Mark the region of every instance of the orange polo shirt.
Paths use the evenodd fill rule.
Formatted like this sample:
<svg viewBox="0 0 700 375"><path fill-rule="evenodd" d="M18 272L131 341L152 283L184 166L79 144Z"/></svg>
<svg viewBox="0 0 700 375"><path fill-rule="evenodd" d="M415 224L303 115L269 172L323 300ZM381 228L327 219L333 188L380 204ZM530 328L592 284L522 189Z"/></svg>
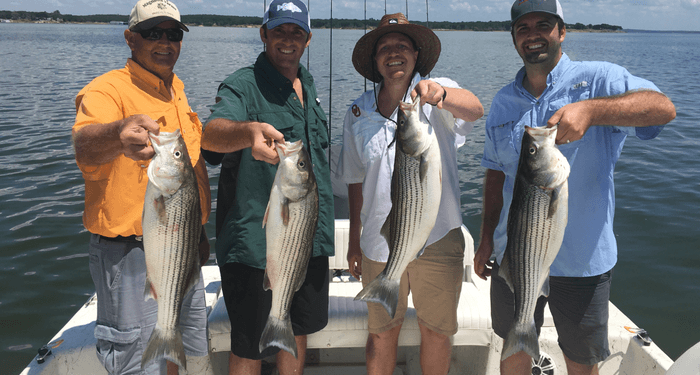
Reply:
<svg viewBox="0 0 700 375"><path fill-rule="evenodd" d="M172 86L174 97L169 93L161 79L144 69L130 58L124 68L111 71L96 78L81 90L76 98L76 119L73 130L92 124L106 124L138 114L148 115L160 125L160 132L172 132L180 128L197 175L202 212L202 224L207 222L211 208L211 193L205 164L200 151L202 124L187 102L182 81L174 75ZM146 173L150 160L138 161L119 155L116 159L104 165L88 165L77 163L85 180L85 209L83 215L83 224L89 232L109 237L143 235L141 221L148 178Z"/></svg>

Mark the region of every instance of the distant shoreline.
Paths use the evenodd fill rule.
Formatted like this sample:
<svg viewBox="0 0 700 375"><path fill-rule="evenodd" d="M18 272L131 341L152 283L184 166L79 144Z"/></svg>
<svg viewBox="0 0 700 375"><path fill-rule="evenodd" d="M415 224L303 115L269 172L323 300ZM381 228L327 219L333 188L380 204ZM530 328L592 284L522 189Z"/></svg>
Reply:
<svg viewBox="0 0 700 375"><path fill-rule="evenodd" d="M113 24L109 22L83 21L85 22L50 21L42 20L37 21L33 20L0 20L4 23L43 24L57 24L80 25L103 25L126 26L126 23L117 24ZM185 23L189 27L201 27L242 28L259 28L259 25L211 25L191 24ZM603 30L583 29L583 30L567 28L567 32L607 33L626 33L628 30ZM433 28L431 29L435 31L450 31L483 32L510 32L506 30L477 30L467 29L463 30L455 29ZM353 27L334 27L333 30L362 30L365 28ZM312 27L312 29L331 29L328 27ZM375 29L372 27L367 27L368 31ZM639 31L648 32L644 30L636 30Z"/></svg>
<svg viewBox="0 0 700 375"><path fill-rule="evenodd" d="M126 24L128 20L128 15L112 14L80 15L62 14L58 11L50 12L37 12L0 10L0 20L12 20L12 22L89 24ZM191 26L259 27L262 23L262 17L246 16L237 16L206 14L181 15L182 23ZM434 21L426 22L413 19L412 23L429 27L434 30L485 31L511 31L511 24L509 20L497 21ZM373 18L367 19L351 19L336 18L332 19L311 19L311 28L316 29L373 29L379 25L379 20ZM566 23L567 30L602 32L617 31L624 31L622 27L603 23L599 24Z"/></svg>

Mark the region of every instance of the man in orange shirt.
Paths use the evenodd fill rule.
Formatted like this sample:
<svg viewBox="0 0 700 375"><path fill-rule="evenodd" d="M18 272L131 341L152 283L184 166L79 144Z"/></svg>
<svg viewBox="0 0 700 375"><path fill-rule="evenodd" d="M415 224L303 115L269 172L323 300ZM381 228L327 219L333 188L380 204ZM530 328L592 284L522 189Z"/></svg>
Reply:
<svg viewBox="0 0 700 375"><path fill-rule="evenodd" d="M197 116L188 105L183 83L173 72L182 45L183 31L189 31L181 22L177 7L167 0L140 0L132 10L128 28L123 34L133 54L123 69L115 70L96 78L80 91L76 98L77 115L73 130L76 160L85 180L85 209L82 222L91 235L89 250L91 275L95 284L98 300L97 324L94 332L97 339L97 355L109 374L161 374L166 369L165 360L152 362L145 369L141 368L142 352L156 323L157 305L154 300L144 301L146 269L143 247L141 218L148 179L146 171L154 152L148 141L148 133L171 132L179 129L186 143L198 180L202 211L202 224L207 222L211 206L211 196L206 168L200 153L202 126ZM185 350L188 355L202 356L208 354L206 311L203 283L201 276L198 285L184 299L181 316L181 326ZM203 230L200 246L200 263L204 264L209 259L209 243ZM167 373L177 374L177 365L167 362Z"/></svg>

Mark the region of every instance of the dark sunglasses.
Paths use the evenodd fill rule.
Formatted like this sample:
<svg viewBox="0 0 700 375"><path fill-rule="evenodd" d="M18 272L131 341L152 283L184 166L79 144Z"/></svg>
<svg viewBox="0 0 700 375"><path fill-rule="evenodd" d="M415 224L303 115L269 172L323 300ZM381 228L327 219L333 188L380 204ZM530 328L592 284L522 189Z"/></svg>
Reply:
<svg viewBox="0 0 700 375"><path fill-rule="evenodd" d="M164 32L169 41L177 42L182 41L184 33L182 29L178 28L170 28L166 29L156 28L140 31L137 32L145 39L148 40L160 40Z"/></svg>

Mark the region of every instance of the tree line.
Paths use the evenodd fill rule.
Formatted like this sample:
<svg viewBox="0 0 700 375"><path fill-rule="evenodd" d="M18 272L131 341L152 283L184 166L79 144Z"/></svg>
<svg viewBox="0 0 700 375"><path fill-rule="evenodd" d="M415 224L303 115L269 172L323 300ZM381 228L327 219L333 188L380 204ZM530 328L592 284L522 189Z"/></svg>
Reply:
<svg viewBox="0 0 700 375"><path fill-rule="evenodd" d="M114 21L128 23L128 15L89 15L83 16L67 14L62 14L57 10L52 12L4 11L0 11L0 19L7 19L21 21L32 21L51 20L59 22L82 23L108 23ZM198 26L259 26L262 22L262 17L242 16L232 16L202 14L198 15L182 15L182 22L189 25ZM484 31L511 31L510 21L477 21L463 22L433 21L428 23L420 21L412 21L412 23L420 24L434 29ZM359 29L378 27L379 20L371 18L367 20L351 19L311 19L312 28ZM623 27L604 23L595 25L589 24L576 23L574 24L566 24L567 29L582 30L621 31Z"/></svg>

